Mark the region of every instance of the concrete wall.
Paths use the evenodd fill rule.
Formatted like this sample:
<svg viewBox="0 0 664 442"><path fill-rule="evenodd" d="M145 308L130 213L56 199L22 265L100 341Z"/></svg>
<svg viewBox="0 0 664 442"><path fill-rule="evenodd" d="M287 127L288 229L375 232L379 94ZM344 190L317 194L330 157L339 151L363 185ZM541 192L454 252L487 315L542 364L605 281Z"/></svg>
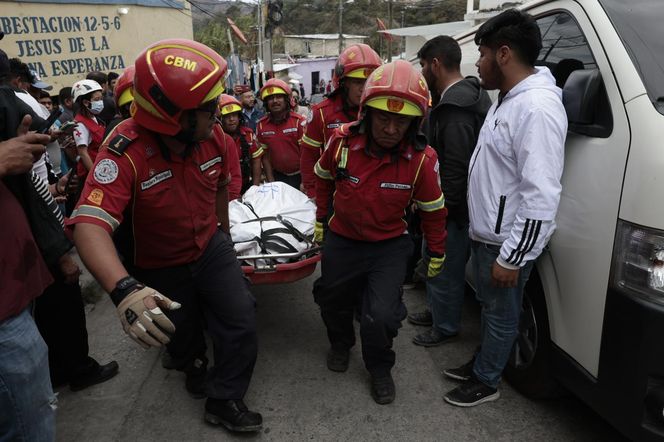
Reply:
<svg viewBox="0 0 664 442"><path fill-rule="evenodd" d="M326 81L325 83L332 78L332 71L336 63L337 57L332 58L316 59L309 60L303 59L296 59L297 66L290 69L291 72L295 72L303 77L300 81L304 87L306 96L310 97L312 93L312 87L311 76L312 72L319 72L320 78Z"/></svg>
<svg viewBox="0 0 664 442"><path fill-rule="evenodd" d="M307 39L301 38L285 37L284 40L286 53L292 56L330 57L339 55L339 44L338 39ZM344 39L344 47L350 46L350 45L364 42L362 38L352 39L354 38ZM309 44L310 51L307 51L306 45L307 41Z"/></svg>
<svg viewBox="0 0 664 442"><path fill-rule="evenodd" d="M116 0L103 1L97 0L97 4L74 4L55 1L39 3L8 1L0 1L0 29L6 34L0 46L10 57L18 57L38 72L44 81L54 86L51 94L56 94L59 89L84 78L89 71L98 70L105 72L114 71L119 73L127 66L132 64L143 48L156 41L166 38L193 38L191 15L188 3L184 3L184 9L119 4ZM127 14L122 15L118 13L119 8L128 8Z"/></svg>

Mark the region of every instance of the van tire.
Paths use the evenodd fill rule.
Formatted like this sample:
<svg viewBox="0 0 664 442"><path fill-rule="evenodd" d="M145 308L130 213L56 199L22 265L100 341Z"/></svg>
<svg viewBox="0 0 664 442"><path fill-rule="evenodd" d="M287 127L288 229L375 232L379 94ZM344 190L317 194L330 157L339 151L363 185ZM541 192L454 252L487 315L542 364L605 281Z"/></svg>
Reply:
<svg viewBox="0 0 664 442"><path fill-rule="evenodd" d="M535 268L533 269L523 294L522 311L520 321L519 332L507 365L504 372L504 376L515 389L527 397L535 399L559 397L563 394L563 389L555 380L552 375L550 362L552 351L552 347L546 303L540 278Z"/></svg>

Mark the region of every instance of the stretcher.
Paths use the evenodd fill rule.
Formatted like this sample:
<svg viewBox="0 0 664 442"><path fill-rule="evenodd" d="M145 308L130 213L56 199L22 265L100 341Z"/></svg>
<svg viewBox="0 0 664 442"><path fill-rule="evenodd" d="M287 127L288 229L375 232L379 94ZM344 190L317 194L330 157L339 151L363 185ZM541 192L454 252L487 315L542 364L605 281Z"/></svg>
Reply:
<svg viewBox="0 0 664 442"><path fill-rule="evenodd" d="M229 206L230 233L244 273L254 284L272 284L293 282L305 278L313 273L321 256L321 248L313 242L313 233L315 221L315 205L307 196L296 189L283 183L275 182L251 187L240 199L232 201Z"/></svg>

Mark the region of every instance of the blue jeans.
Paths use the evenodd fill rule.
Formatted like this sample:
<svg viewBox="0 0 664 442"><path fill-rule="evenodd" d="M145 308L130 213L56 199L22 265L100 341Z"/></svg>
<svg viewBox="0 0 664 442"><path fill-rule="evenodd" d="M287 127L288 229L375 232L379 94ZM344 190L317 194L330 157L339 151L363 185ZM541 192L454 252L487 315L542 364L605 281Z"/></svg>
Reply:
<svg viewBox="0 0 664 442"><path fill-rule="evenodd" d="M520 269L517 286L513 288L499 288L491 285L491 272L493 264L501 251L499 246L479 242L471 240L471 248L474 274L476 279L476 296L481 305L481 345L479 351L476 355L473 370L474 375L482 382L491 387L496 388L509 358L515 340L517 336L522 305L523 291L533 265L532 260Z"/></svg>
<svg viewBox="0 0 664 442"><path fill-rule="evenodd" d="M55 396L52 390L49 374L47 348L29 312L29 307L18 315L0 322L0 441L51 441L55 439Z"/></svg>
<svg viewBox="0 0 664 442"><path fill-rule="evenodd" d="M443 271L436 277L426 281L426 291L428 304L432 313L434 328L444 335L456 335L459 331L465 288L465 268L470 252L470 240L468 234L468 225L461 225L448 217L447 222L446 257ZM423 250L426 250L426 244L423 244Z"/></svg>

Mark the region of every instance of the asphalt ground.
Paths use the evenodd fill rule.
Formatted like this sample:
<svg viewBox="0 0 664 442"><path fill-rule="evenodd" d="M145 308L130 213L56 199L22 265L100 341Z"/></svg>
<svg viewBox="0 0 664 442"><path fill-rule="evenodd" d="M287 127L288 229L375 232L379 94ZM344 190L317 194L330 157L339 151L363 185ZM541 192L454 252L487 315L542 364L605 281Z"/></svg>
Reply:
<svg viewBox="0 0 664 442"><path fill-rule="evenodd" d="M263 430L258 434L236 435L203 422L204 400L194 400L185 391L183 373L162 369L160 349L143 350L123 333L113 306L106 296L88 309L87 318L91 355L103 363L117 359L121 372L108 382L74 393L65 388L59 389L59 407L57 413L57 440L64 441L202 441L245 440L287 441L618 441L623 439L614 429L578 400L570 396L548 401L532 401L522 396L505 383L500 386L501 399L466 410L443 402L443 395L458 384L442 376L441 369L463 364L470 358L479 338L479 310L471 296L467 296L460 338L440 347L427 349L413 345L410 339L425 329L405 322L394 344L398 359L393 372L397 390L395 403L383 406L375 404L369 393L369 378L361 359L359 344L352 350L349 370L345 374L327 371L325 360L328 343L320 316L311 294L314 275L291 285L255 286L252 290L258 301L259 355L251 386L245 400L250 408L263 413ZM410 312L423 308L424 295L422 290L407 290L404 298Z"/></svg>

